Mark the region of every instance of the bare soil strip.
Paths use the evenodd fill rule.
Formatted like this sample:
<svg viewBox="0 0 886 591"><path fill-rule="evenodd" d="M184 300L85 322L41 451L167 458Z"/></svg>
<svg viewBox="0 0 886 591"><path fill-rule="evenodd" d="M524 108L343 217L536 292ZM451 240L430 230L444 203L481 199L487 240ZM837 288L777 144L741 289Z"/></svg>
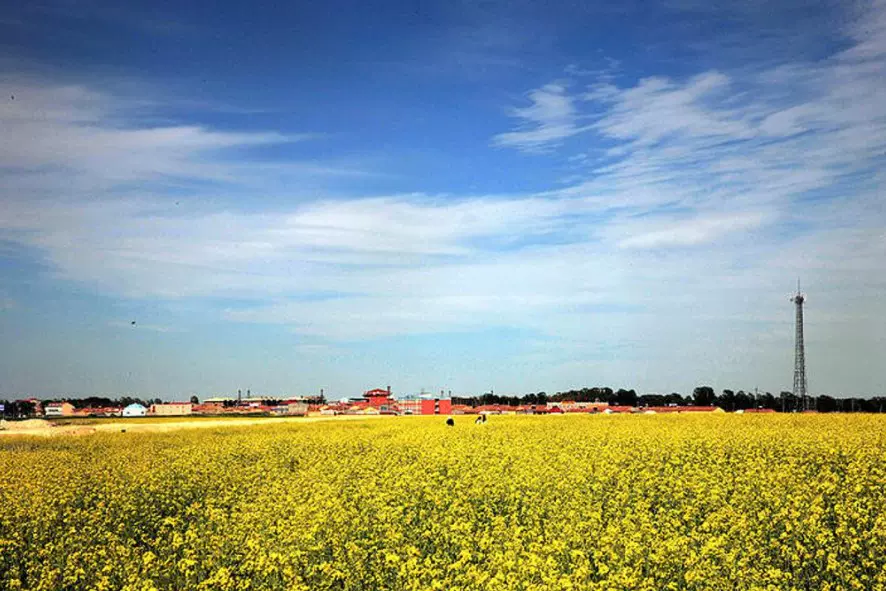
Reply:
<svg viewBox="0 0 886 591"><path fill-rule="evenodd" d="M6 422L0 433L0 437L19 436L35 436L48 437L68 435L84 435L99 432L166 432L184 429L215 428L278 424L300 424L324 421L359 420L385 418L389 415L344 415L340 416L324 416L293 418L258 417L238 419L227 418L221 419L208 419L202 418L188 419L183 417L180 421L160 422L119 422L111 420L105 422L86 425L64 425L54 426L51 422L39 420L16 422Z"/></svg>

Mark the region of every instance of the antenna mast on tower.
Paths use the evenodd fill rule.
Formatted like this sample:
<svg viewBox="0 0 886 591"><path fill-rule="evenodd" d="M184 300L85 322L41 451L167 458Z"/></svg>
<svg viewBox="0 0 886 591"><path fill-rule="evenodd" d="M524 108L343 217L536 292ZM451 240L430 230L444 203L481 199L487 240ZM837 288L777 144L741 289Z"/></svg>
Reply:
<svg viewBox="0 0 886 591"><path fill-rule="evenodd" d="M796 313L795 354L793 389L793 393L796 399L801 402L803 410L809 410L810 406L807 394L805 359L804 332L803 305L805 301L805 297L800 288L800 280L798 279L797 293L790 299L795 305Z"/></svg>

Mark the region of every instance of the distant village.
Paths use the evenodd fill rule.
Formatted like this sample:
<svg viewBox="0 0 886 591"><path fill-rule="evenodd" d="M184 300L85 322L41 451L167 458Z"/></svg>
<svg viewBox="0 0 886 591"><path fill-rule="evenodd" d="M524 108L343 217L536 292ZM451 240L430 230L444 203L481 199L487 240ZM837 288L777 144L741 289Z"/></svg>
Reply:
<svg viewBox="0 0 886 591"><path fill-rule="evenodd" d="M477 404L477 399L463 403L462 399L441 392L439 396L425 394L394 398L390 387L367 390L362 396L328 403L323 395L282 397L253 396L248 391L246 396L208 398L200 402L195 397L188 401L162 402L158 400L152 403L134 402L125 405L84 405L82 400L43 401L33 398L7 403L0 410L8 418L141 417L244 415L286 416L387 415L459 415L502 414L629 413L726 412L723 408L710 404L701 405L665 404L660 406L615 404L598 400L536 400L532 403L505 403ZM736 412L776 412L768 408L747 408Z"/></svg>
<svg viewBox="0 0 886 591"><path fill-rule="evenodd" d="M826 395L799 397L785 390L777 395L765 392L724 389L717 394L711 386L698 386L689 394L639 394L632 389L600 387L588 387L550 394L541 392L515 396L499 395L492 391L479 395L455 395L450 391L395 396L389 387L370 389L359 396L329 402L322 388L317 395L303 396L255 395L249 390L238 390L234 396L209 397L201 402L195 395L186 400L167 402L158 398L145 400L125 396L115 400L100 397L39 399L32 397L9 401L0 400L0 417L6 419L100 417L187 416L247 415L254 416L380 415L435 415L613 413L680 413L721 412L749 413L772 412L863 412L882 413L886 408L886 397L860 398L837 398Z"/></svg>

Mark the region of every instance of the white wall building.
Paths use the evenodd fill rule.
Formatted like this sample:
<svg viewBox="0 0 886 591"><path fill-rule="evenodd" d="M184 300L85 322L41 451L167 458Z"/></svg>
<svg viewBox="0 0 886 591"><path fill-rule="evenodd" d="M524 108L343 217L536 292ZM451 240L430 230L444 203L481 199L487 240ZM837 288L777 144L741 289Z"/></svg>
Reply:
<svg viewBox="0 0 886 591"><path fill-rule="evenodd" d="M148 409L140 404L134 403L125 407L122 412L122 416L127 417L135 417L146 416Z"/></svg>

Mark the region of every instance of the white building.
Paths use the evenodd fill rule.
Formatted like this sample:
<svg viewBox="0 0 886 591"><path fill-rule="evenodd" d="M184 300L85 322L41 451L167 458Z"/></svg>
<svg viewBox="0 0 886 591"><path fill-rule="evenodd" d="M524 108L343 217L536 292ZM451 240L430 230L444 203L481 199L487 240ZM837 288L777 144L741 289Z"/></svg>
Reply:
<svg viewBox="0 0 886 591"><path fill-rule="evenodd" d="M148 409L140 404L134 403L125 407L122 412L122 416L127 417L137 417L146 416Z"/></svg>
<svg viewBox="0 0 886 591"><path fill-rule="evenodd" d="M72 404L68 402L50 402L45 406L44 413L46 417L55 417L70 416L74 414L74 408Z"/></svg>

